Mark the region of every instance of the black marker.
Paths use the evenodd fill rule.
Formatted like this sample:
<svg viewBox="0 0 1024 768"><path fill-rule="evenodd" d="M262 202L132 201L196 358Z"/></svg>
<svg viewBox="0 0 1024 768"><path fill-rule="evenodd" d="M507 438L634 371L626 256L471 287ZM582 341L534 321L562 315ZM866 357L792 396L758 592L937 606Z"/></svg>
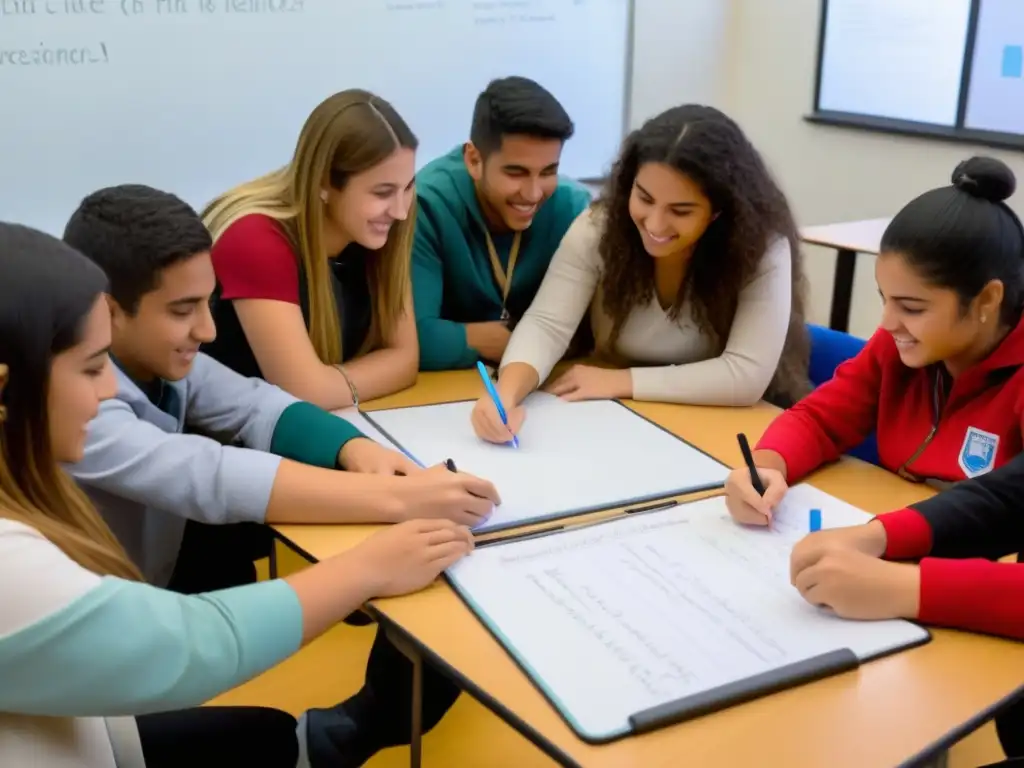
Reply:
<svg viewBox="0 0 1024 768"><path fill-rule="evenodd" d="M448 470L452 472L456 472L458 471L454 462L452 458L447 458L444 463Z"/></svg>
<svg viewBox="0 0 1024 768"><path fill-rule="evenodd" d="M761 479L757 471L749 444L745 434L739 433L737 437L743 457L749 471L752 485L759 495L763 496L765 493L765 488Z"/></svg>

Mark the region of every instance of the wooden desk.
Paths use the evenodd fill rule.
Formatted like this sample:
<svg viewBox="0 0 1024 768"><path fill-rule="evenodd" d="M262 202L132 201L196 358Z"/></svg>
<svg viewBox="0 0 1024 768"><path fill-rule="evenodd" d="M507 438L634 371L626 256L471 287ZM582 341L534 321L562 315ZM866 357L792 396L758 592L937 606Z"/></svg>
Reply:
<svg viewBox="0 0 1024 768"><path fill-rule="evenodd" d="M908 765L942 751L990 719L1015 694L1024 676L1024 644L961 632L937 630L930 644L864 665L857 670L655 732L595 747L579 740L498 643L446 584L438 583L424 591L404 597L373 602L371 609L383 626L403 639L462 684L466 690L562 765L604 768L653 768L686 765L712 766L861 767ZM741 430L755 441L777 411L767 404L750 409L684 407L659 404L631 404L635 409L732 466L742 463L735 436ZM812 481L817 487L871 512L885 512L928 496L932 491L855 460L844 460L815 474ZM386 407L475 397L483 390L474 373L422 374L418 386L374 405ZM323 559L353 546L372 531L372 526L329 527L281 526L279 533L312 558Z"/></svg>
<svg viewBox="0 0 1024 768"><path fill-rule="evenodd" d="M801 239L808 243L834 248L837 252L830 316L830 328L844 332L848 331L857 253L878 254L882 235L891 218L874 219L805 227L800 230Z"/></svg>

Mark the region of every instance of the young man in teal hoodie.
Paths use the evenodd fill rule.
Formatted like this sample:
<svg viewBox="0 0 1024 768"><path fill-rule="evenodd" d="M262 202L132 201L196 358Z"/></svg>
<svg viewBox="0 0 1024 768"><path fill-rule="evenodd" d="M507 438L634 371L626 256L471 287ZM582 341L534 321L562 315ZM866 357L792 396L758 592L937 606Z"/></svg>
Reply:
<svg viewBox="0 0 1024 768"><path fill-rule="evenodd" d="M538 83L522 77L510 77L492 81L476 101L469 142L426 165L417 176L418 212L412 263L412 279L420 352L420 368L428 371L471 367L479 360L499 363L514 325L533 301L553 255L570 224L591 202L587 189L557 174L563 143L573 135L574 125L558 100Z"/></svg>

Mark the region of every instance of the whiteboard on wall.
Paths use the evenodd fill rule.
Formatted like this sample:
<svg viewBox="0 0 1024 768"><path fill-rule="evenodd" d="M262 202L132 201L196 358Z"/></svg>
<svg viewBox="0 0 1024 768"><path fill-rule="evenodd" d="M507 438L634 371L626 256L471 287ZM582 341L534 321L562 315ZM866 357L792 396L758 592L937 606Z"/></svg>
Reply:
<svg viewBox="0 0 1024 768"><path fill-rule="evenodd" d="M4 147L0 170L0 220L16 221L58 234L83 196L105 185L140 182L176 193L198 208L232 185L280 167L289 160L303 122L315 105L334 92L353 87L367 88L393 103L420 139L419 166L466 140L475 97L495 76L520 75L536 79L563 103L578 128L563 154L562 172L577 178L599 177L607 171L623 137L628 88L632 0L0 0L0 136Z"/></svg>

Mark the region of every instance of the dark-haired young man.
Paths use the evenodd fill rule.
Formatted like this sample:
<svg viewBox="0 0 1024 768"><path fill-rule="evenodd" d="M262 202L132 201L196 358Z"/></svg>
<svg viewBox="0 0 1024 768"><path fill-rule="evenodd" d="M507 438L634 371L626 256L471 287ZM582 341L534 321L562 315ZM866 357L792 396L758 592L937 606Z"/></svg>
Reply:
<svg viewBox="0 0 1024 768"><path fill-rule="evenodd" d="M499 362L515 322L526 311L539 288L555 250L570 224L589 205L590 194L581 186L557 175L563 144L574 134L573 122L555 97L536 82L520 76L493 80L476 100L469 142L426 165L417 175L418 213L412 264L412 278L420 351L420 368L426 370L466 368L481 360Z"/></svg>
<svg viewBox="0 0 1024 768"><path fill-rule="evenodd" d="M194 593L233 587L256 579L252 562L270 542L262 522L301 523L393 522L412 517L445 517L473 526L498 498L491 483L441 467L422 470L395 451L377 445L344 420L304 402L263 381L242 377L198 350L216 335L209 305L215 286L210 236L195 210L173 195L138 184L105 188L85 198L66 225L64 240L100 266L108 274L112 325L111 354L119 387L115 398L105 401L89 426L84 459L66 468L87 493L149 582L181 592ZM411 666L380 632L370 654L366 687L339 707L308 712L304 723L312 765L358 766L378 749L408 741ZM453 703L459 691L428 667L424 679L425 726L433 726Z"/></svg>

